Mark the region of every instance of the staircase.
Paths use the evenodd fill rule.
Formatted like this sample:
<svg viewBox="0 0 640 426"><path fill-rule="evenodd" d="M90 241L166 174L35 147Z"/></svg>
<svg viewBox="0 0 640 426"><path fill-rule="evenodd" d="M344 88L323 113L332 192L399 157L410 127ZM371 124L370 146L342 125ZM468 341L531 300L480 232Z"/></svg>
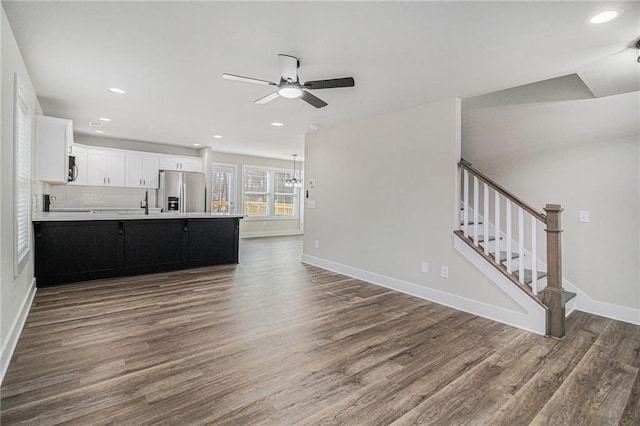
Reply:
<svg viewBox="0 0 640 426"><path fill-rule="evenodd" d="M489 264L507 278L510 284L521 291L541 308L534 315L545 315L545 334L557 338L563 338L565 334L566 305L577 294L565 291L562 286L561 237L561 224L560 220L562 209L559 205L549 204L544 208L544 213L538 211L475 169L465 159L459 162L461 174L460 229L454 231L455 235Z"/></svg>

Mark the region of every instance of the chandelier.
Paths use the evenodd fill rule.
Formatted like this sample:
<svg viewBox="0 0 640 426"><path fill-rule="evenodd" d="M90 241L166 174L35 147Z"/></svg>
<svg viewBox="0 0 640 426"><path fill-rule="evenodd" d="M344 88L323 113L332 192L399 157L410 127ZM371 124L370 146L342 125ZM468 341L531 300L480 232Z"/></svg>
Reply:
<svg viewBox="0 0 640 426"><path fill-rule="evenodd" d="M288 187L298 187L302 186L302 181L297 179L296 176L296 166L295 168L297 154L292 154L294 162L293 165L293 170L292 177L285 180L285 186Z"/></svg>

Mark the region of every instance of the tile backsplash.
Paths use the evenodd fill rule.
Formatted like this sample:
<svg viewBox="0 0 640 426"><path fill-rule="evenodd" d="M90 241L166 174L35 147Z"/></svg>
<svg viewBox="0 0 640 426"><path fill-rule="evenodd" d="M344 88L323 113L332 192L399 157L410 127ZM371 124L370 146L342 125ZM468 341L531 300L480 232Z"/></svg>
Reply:
<svg viewBox="0 0 640 426"><path fill-rule="evenodd" d="M63 208L77 207L81 208L90 207L113 207L136 208L140 208L140 202L144 200L145 196L145 189L116 187L79 186L67 185L50 185L49 193L52 197L51 208ZM156 189L149 189L149 207L156 207Z"/></svg>

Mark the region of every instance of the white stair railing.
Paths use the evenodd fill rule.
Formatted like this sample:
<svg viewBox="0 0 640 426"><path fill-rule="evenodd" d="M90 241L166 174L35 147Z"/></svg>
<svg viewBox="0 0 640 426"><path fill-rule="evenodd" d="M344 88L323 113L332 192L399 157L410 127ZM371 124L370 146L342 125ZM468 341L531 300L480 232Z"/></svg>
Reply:
<svg viewBox="0 0 640 426"><path fill-rule="evenodd" d="M551 227L547 222L547 215L535 209L472 167L470 163L462 159L459 165L461 169L462 191L461 197L462 207L461 234L476 251L481 254L511 280L540 301L540 291L550 288L544 294L544 303L550 310L554 306L555 311L562 310L562 321L557 312L551 314L547 324L551 335L561 338L564 334L564 301L561 280L560 227L560 214L562 210L560 206L549 204L545 207L545 211L552 216ZM546 258L550 269L548 273L540 270L539 257ZM538 227L539 222L545 226Z"/></svg>

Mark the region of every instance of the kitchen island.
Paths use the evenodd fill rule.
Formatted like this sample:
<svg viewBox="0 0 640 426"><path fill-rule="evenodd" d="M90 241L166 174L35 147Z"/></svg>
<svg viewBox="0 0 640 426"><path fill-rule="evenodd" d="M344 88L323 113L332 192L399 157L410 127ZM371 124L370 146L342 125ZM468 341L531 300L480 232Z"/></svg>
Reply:
<svg viewBox="0 0 640 426"><path fill-rule="evenodd" d="M35 241L35 273L38 287L96 279L170 271L213 265L238 263L239 223L243 215L213 215L209 213L168 213L144 215L140 214L68 212L34 214L33 222Z"/></svg>

